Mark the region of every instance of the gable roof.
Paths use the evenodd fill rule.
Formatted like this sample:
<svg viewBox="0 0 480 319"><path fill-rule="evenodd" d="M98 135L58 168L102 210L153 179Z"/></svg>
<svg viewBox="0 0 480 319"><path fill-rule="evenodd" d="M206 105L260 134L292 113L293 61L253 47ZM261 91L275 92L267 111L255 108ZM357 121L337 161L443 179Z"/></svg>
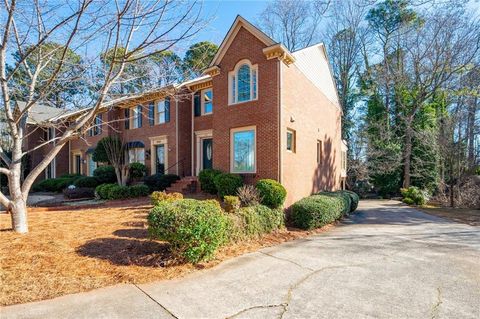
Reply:
<svg viewBox="0 0 480 319"><path fill-rule="evenodd" d="M271 46L277 43L271 38L255 26L238 14L237 16L225 37L224 38L216 54L208 67L212 67L219 64L237 34L242 27L244 28L252 34L267 46Z"/></svg>
<svg viewBox="0 0 480 319"><path fill-rule="evenodd" d="M28 111L27 122L29 124L40 124L48 122L51 119L70 112L62 108L58 108L54 107L44 104L37 103L31 107ZM18 107L19 111L23 111L25 108L27 103L23 101L16 101L16 106Z"/></svg>

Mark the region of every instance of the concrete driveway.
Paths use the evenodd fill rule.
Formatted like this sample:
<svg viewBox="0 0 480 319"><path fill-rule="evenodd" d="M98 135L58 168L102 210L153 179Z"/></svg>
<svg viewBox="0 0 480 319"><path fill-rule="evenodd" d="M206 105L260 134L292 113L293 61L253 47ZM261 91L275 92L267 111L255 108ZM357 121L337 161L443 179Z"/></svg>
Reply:
<svg viewBox="0 0 480 319"><path fill-rule="evenodd" d="M362 201L357 213L338 227L324 234L265 249L230 260L212 269L199 272L182 279L141 285L123 285L62 297L52 300L3 308L0 318L7 318L480 318L480 228L452 222L422 213L392 201Z"/></svg>

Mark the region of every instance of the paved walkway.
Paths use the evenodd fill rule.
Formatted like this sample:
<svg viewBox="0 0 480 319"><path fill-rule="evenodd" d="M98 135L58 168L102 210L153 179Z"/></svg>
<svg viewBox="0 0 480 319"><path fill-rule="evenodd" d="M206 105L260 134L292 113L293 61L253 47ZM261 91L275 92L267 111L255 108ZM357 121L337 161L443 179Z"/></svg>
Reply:
<svg viewBox="0 0 480 319"><path fill-rule="evenodd" d="M355 215L341 226L323 234L265 249L230 260L212 269L199 272L182 279L141 285L121 285L46 301L3 308L1 319L12 318L480 318L480 228L452 222L416 211L395 202L383 201L364 201Z"/></svg>

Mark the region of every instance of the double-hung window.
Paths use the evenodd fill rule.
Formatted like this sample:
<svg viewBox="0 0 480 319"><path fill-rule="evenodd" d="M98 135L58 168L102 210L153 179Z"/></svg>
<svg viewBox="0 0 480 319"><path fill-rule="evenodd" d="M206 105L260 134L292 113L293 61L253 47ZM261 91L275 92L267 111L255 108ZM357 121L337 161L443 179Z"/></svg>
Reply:
<svg viewBox="0 0 480 319"><path fill-rule="evenodd" d="M140 104L132 109L133 110L132 123L132 128L134 129L143 127L142 126L142 107Z"/></svg>
<svg viewBox="0 0 480 319"><path fill-rule="evenodd" d="M212 89L207 89L202 91L202 115L204 115L211 114L213 111L213 93Z"/></svg>
<svg viewBox="0 0 480 319"><path fill-rule="evenodd" d="M166 123L170 121L170 98L168 97L163 100L157 102L156 111L156 124L161 124Z"/></svg>
<svg viewBox="0 0 480 319"><path fill-rule="evenodd" d="M247 127L245 128L231 129L231 173L256 173L256 127Z"/></svg>
<svg viewBox="0 0 480 319"><path fill-rule="evenodd" d="M140 163L145 164L145 153L144 148L132 148L128 150L128 159L129 163Z"/></svg>
<svg viewBox="0 0 480 319"><path fill-rule="evenodd" d="M93 122L93 125L89 132L89 135L92 136L100 135L102 132L102 114L97 114Z"/></svg>
<svg viewBox="0 0 480 319"><path fill-rule="evenodd" d="M232 104L255 100L257 99L258 91L257 87L258 85L258 65L252 65L249 60L240 61L233 71L229 73L229 104Z"/></svg>

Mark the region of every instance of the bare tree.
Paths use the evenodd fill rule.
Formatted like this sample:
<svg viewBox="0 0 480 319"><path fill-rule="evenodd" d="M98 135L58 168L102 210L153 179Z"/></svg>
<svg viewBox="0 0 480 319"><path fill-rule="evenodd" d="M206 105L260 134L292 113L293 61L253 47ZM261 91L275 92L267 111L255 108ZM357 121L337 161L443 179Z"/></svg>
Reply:
<svg viewBox="0 0 480 319"><path fill-rule="evenodd" d="M200 14L201 6L195 1L191 2L168 0L142 1L138 0L110 1L103 1L84 0L74 3L70 1L36 1L18 4L16 0L3 0L1 11L0 63L1 106L4 110L7 132L12 143L11 156L8 156L4 149L0 147L0 158L6 166L0 168L0 174L7 175L10 198L0 192L0 202L10 211L12 218L12 228L17 232L24 233L28 232L26 201L32 185L41 172L45 170L50 163L68 141L79 137L86 130L101 107L109 98L110 89L120 78L128 64L142 60L151 55L173 48L176 44L193 36L201 27ZM25 149L25 141L28 134L26 120L30 112L53 90L68 50L84 54L87 50L89 55L96 51L91 48L96 48L98 52L97 56L102 56L106 51L114 52L112 61L101 70L101 77L97 79L97 91L93 93L94 98L89 108L72 122L55 123L62 133L30 149ZM12 97L11 78L21 67L28 75L28 91L23 97L26 105L22 110L16 109ZM44 158L22 181L21 176L21 168L22 158L32 151L49 144L52 146ZM32 53L48 41L54 41L63 43L51 55L36 54L34 62L27 63ZM56 62L56 66L46 79L39 81L38 75L46 67L51 65L53 56L60 57ZM7 58L13 51L18 52L22 58L15 61L15 65L10 65L7 74Z"/></svg>
<svg viewBox="0 0 480 319"><path fill-rule="evenodd" d="M318 31L321 19L327 10L330 3L329 0L300 1L292 0L274 0L268 4L262 13L258 16L259 25L270 37L282 43L291 51L301 49L310 45L317 41Z"/></svg>

